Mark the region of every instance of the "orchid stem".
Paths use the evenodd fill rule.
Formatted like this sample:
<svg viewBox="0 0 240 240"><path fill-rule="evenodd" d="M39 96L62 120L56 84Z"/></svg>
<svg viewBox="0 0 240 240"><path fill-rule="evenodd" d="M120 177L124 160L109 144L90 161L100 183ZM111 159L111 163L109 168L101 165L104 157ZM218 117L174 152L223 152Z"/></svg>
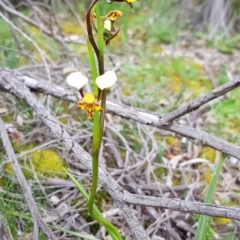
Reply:
<svg viewBox="0 0 240 240"><path fill-rule="evenodd" d="M94 113L93 128L93 137L92 160L92 182L91 191L88 203L88 210L91 217L100 223L104 225L107 230L114 240L122 240L121 236L118 231L113 224L105 219L94 211L94 200L96 195L98 180L98 165L99 153L101 145L103 133L106 102L106 90L103 90L101 96L101 106L103 109L100 116L100 122L99 119L99 114L96 110ZM88 10L86 18L88 35L88 49L89 55L92 74L94 82L94 94L98 97L99 90L95 83L97 76L96 65L94 56L93 51L94 50L97 57L98 63L99 75L104 74L104 47L103 32L98 1L99 0L93 0ZM92 17L94 9L96 9L97 20L98 36L98 46L97 46L92 33Z"/></svg>

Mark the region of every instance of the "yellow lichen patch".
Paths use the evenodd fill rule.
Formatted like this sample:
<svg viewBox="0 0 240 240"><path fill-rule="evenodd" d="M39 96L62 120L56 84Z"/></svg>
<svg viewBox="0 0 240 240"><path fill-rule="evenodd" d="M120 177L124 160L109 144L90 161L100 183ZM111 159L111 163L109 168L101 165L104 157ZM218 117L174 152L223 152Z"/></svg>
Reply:
<svg viewBox="0 0 240 240"><path fill-rule="evenodd" d="M233 133L234 131L234 135L236 135L238 137L240 137L239 129L240 123L240 119L237 117L235 117L229 120L229 125L230 131L228 132ZM232 138L232 134L231 137L230 141L234 143L234 140L236 140ZM237 142L236 143L237 145Z"/></svg>
<svg viewBox="0 0 240 240"><path fill-rule="evenodd" d="M154 170L153 172L155 176L158 180L163 180L164 178L167 174L167 170L165 168L159 167L155 169ZM151 180L155 181L153 180L155 180L153 176L151 174Z"/></svg>
<svg viewBox="0 0 240 240"><path fill-rule="evenodd" d="M214 223L220 225L225 225L233 223L232 222L232 220L227 218L215 217L213 217L213 219Z"/></svg>
<svg viewBox="0 0 240 240"><path fill-rule="evenodd" d="M200 95L206 92L211 89L211 83L205 80L201 80L185 79L181 78L179 75L173 74L169 76L171 84L172 85L170 85L173 92L178 93L184 88L185 90L185 92L191 92L191 94L195 97Z"/></svg>
<svg viewBox="0 0 240 240"><path fill-rule="evenodd" d="M6 163L3 168L5 174L6 173L8 175L12 174L13 172L11 163Z"/></svg>
<svg viewBox="0 0 240 240"><path fill-rule="evenodd" d="M63 124L67 124L68 120L68 118L66 117L61 117L57 120Z"/></svg>
<svg viewBox="0 0 240 240"><path fill-rule="evenodd" d="M191 93L191 96L196 97L207 92L212 89L212 85L210 80L207 77L201 64L194 62L192 59L180 57L179 58L175 58L167 60L160 64L161 73L170 80L169 81L166 86L174 93L178 93L182 91L187 94Z"/></svg>
<svg viewBox="0 0 240 240"><path fill-rule="evenodd" d="M39 28L33 26L27 25L22 27L23 30L29 37L33 39L34 43L35 41L36 43L40 49L44 50L44 52L48 52L48 56L51 57L52 60L55 59L59 58L59 56L57 52L58 50L58 45L54 39L43 34ZM31 55L34 59L42 62L44 56L38 51L36 49L32 43L31 41L25 41L24 44L24 48L31 52Z"/></svg>
<svg viewBox="0 0 240 240"><path fill-rule="evenodd" d="M181 185L181 178L176 176L173 176L172 181L172 186L177 186Z"/></svg>
<svg viewBox="0 0 240 240"><path fill-rule="evenodd" d="M216 154L216 150L213 149L209 147L203 147L200 152L199 157L204 158L208 160L213 163L215 162Z"/></svg>
<svg viewBox="0 0 240 240"><path fill-rule="evenodd" d="M231 121L229 123L229 124L233 131L234 129L235 131L239 129L240 123L240 122L239 118L235 118L231 119Z"/></svg>
<svg viewBox="0 0 240 240"><path fill-rule="evenodd" d="M83 35L83 33L84 33L82 28L77 24L74 23L70 21L65 21L67 22L63 23L62 27L62 31L66 34L73 35L73 34L78 35Z"/></svg>
<svg viewBox="0 0 240 240"><path fill-rule="evenodd" d="M180 92L183 82L183 81L179 76L175 75L171 75L169 76L171 80L171 82L174 84L171 84L172 91L175 92Z"/></svg>
<svg viewBox="0 0 240 240"><path fill-rule="evenodd" d="M8 123L13 121L14 119L14 114L9 114L2 117L2 118L5 123Z"/></svg>
<svg viewBox="0 0 240 240"><path fill-rule="evenodd" d="M205 180L205 181L207 184L208 185L211 183L212 179L212 172L210 168L208 167L204 167L203 174L202 173L200 178L201 180Z"/></svg>
<svg viewBox="0 0 240 240"><path fill-rule="evenodd" d="M160 54L164 53L164 49L159 45L153 44L153 46L152 44L150 48L151 52L152 52L156 54L156 53Z"/></svg>
<svg viewBox="0 0 240 240"><path fill-rule="evenodd" d="M65 167L63 162L57 153L52 150L44 150L40 151L36 151L28 155L31 159L31 163L27 161L23 166L23 161L19 162L23 169L22 168L23 173L27 179L31 179L34 175L33 171L46 177L54 177L67 178L68 176L65 171ZM8 175L12 175L13 171L11 163L7 163L4 167L4 172Z"/></svg>
<svg viewBox="0 0 240 240"><path fill-rule="evenodd" d="M173 157L172 155L178 154L182 153L181 145L181 141L177 138L175 138L171 136L168 136L165 138L166 146L169 150L167 155L168 158L172 158Z"/></svg>
<svg viewBox="0 0 240 240"><path fill-rule="evenodd" d="M65 167L63 162L57 153L52 150L43 150L41 151L36 151L31 154L32 161L32 165L33 165L36 172L43 175L47 177L56 177L67 178L67 175L65 171Z"/></svg>
<svg viewBox="0 0 240 240"><path fill-rule="evenodd" d="M75 54L83 54L84 52L84 54L88 52L88 48L87 45L81 44L79 45L74 45L76 46L71 45L71 47L75 52Z"/></svg>
<svg viewBox="0 0 240 240"><path fill-rule="evenodd" d="M173 146L176 147L180 147L180 141L177 139L171 136L167 136L165 139L167 145Z"/></svg>

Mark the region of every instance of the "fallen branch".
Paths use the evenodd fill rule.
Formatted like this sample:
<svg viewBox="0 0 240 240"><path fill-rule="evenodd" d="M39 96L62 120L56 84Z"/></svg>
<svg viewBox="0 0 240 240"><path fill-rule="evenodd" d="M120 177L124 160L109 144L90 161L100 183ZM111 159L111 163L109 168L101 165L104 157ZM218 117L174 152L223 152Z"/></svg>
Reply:
<svg viewBox="0 0 240 240"><path fill-rule="evenodd" d="M236 158L240 160L240 147L239 147L213 135L201 130L177 123L176 121L170 122L173 120L199 107L203 104L208 102L236 88L240 85L240 76L238 76L231 81L215 89L209 93L195 100L189 104L171 112L163 116L159 116L145 111L130 107L119 105L109 101L107 101L107 112L120 116L124 118L133 120L140 123L171 131L186 137L194 141L195 144L206 145L227 154ZM67 90L63 87L48 83L45 81L39 81L32 78L27 77L19 75L19 79L29 88L49 95L72 102L76 102L76 97L71 91Z"/></svg>

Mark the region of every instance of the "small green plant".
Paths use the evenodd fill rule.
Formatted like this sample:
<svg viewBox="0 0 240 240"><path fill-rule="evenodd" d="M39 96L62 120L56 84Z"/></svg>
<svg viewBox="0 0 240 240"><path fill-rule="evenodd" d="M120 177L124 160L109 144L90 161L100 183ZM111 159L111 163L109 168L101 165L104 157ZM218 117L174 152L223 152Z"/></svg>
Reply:
<svg viewBox="0 0 240 240"><path fill-rule="evenodd" d="M86 16L88 39L88 50L93 82L93 93L84 93L83 87L89 80L79 72L71 73L67 78L67 83L71 86L77 88L80 94L81 98L78 102L77 108L87 111L87 115L89 119L93 119L93 136L92 159L92 184L90 197L86 192L75 180L71 175L69 175L75 184L88 202L88 210L91 217L105 226L114 240L121 240L122 238L118 231L112 223L103 218L101 214L94 204L94 201L96 194L98 179L98 164L99 152L102 140L103 134L106 105L107 88L111 87L118 79L114 71L104 71L104 45L110 45L110 42L119 34L120 28L115 28L115 21L120 18L123 14L121 11L117 10L112 11L103 16L100 13L99 0L93 0L89 7ZM119 2L123 2L128 4L133 11L132 3L137 0L112 0L108 3ZM93 31L94 29L97 34L97 44L94 38ZM96 65L94 54L96 55L97 63Z"/></svg>
<svg viewBox="0 0 240 240"><path fill-rule="evenodd" d="M171 24L168 19L164 19L164 20L159 23L161 24L155 25L153 26L149 32L149 37L166 44L175 43L177 39L177 33L178 35L177 28L173 25L175 24Z"/></svg>
<svg viewBox="0 0 240 240"><path fill-rule="evenodd" d="M202 215L199 217L199 221L195 237L194 239L197 240L205 240L212 239L213 235L213 231L211 229L211 217L205 215ZM223 158L221 158L213 174L213 177L211 182L207 191L207 194L204 202L209 204L213 202L212 201L214 193L219 177L220 173L222 169L223 163L224 165L225 159Z"/></svg>

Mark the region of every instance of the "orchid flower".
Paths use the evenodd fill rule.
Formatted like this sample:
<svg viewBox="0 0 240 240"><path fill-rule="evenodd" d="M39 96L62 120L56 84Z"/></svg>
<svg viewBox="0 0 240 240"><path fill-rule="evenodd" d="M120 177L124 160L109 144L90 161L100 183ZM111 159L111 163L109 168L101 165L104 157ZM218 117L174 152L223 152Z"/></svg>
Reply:
<svg viewBox="0 0 240 240"><path fill-rule="evenodd" d="M99 100L95 98L95 96L91 93L87 93L83 94L83 86L88 82L88 78L84 76L83 76L81 72L74 72L67 76L66 80L69 85L73 87L78 89L82 97L82 98L78 103L77 108L88 111L87 112L88 118L91 119L94 111L102 111L102 109L100 105ZM97 77L96 82L96 84L101 91L106 88L110 87L117 81L117 77L114 71L107 71L102 75Z"/></svg>
<svg viewBox="0 0 240 240"><path fill-rule="evenodd" d="M111 40L117 36L120 30L120 28L118 29L117 30L114 26L115 21L119 18L122 17L123 13L122 12L118 10L113 10L115 11L110 11L109 13L104 16L101 16L101 19L103 19L103 37L105 41L105 44L108 45L110 44L110 40ZM95 15L94 13L93 18L96 19L96 14ZM95 30L97 31L96 27L93 25Z"/></svg>

